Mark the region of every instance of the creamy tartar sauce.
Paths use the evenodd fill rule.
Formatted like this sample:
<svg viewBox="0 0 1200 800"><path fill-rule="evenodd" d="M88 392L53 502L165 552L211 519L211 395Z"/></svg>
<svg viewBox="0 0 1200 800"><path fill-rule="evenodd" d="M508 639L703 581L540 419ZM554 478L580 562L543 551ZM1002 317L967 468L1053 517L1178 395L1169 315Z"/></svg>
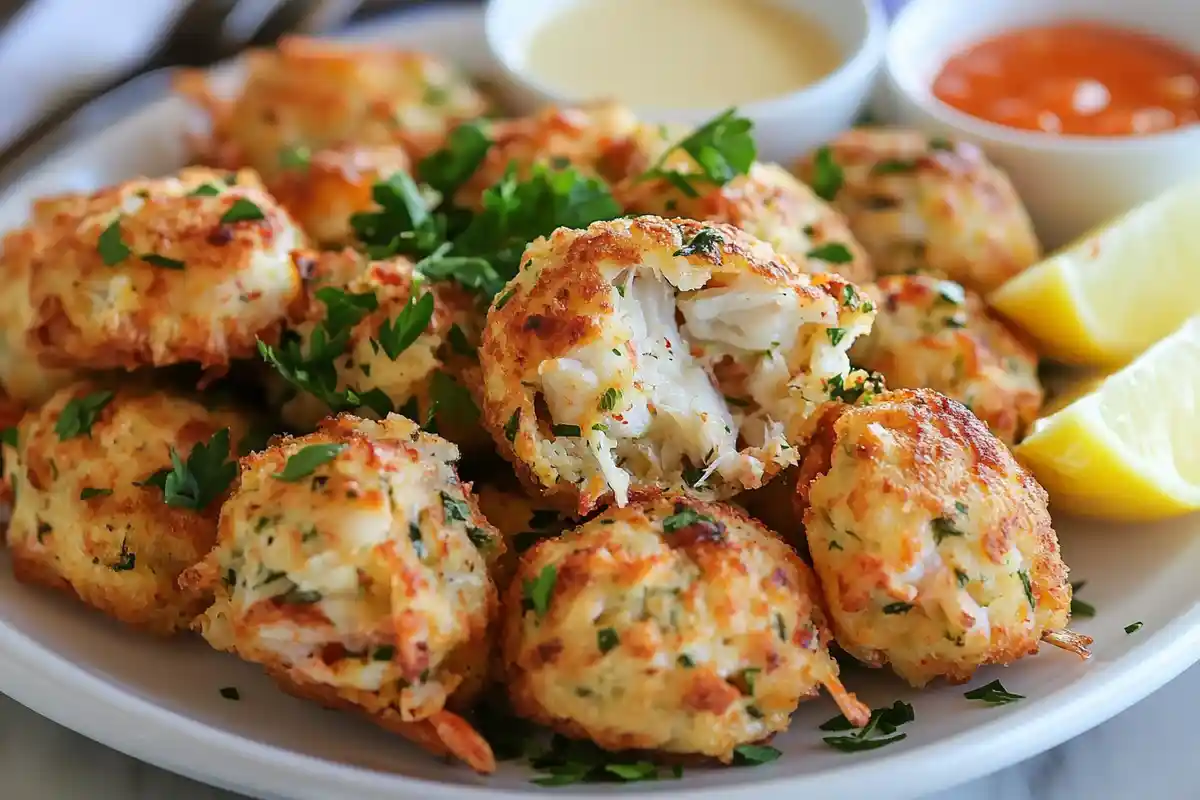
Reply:
<svg viewBox="0 0 1200 800"><path fill-rule="evenodd" d="M694 108L740 104L787 94L819 80L840 66L842 55L836 42L821 25L804 14L763 0L581 0L560 12L534 33L526 58L525 70L551 88L581 99L613 99L635 107Z"/></svg>

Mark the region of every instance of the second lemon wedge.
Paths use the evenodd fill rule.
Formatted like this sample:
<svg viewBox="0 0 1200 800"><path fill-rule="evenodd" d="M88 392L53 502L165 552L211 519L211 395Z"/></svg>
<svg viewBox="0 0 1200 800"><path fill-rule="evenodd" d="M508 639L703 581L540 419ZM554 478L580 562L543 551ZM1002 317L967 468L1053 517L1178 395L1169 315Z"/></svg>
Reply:
<svg viewBox="0 0 1200 800"><path fill-rule="evenodd" d="M1014 451L1050 493L1053 508L1074 514L1118 520L1153 520L1200 510L1200 315L1158 343L1125 368L1105 378L1096 387L1035 424L1030 434Z"/></svg>
<svg viewBox="0 0 1200 800"><path fill-rule="evenodd" d="M1200 180L1182 186L1130 212L1086 236L1005 283L988 298L990 304L1036 339L1041 354L1067 363L1112 367L1124 365L1200 310Z"/></svg>

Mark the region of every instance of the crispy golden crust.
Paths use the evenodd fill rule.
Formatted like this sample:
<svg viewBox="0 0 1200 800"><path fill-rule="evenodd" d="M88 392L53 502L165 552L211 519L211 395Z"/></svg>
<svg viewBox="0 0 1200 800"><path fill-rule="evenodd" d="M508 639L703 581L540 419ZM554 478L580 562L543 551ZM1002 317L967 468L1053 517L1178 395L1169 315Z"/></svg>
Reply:
<svg viewBox="0 0 1200 800"><path fill-rule="evenodd" d="M886 394L866 407L830 406L803 462L797 493L813 563L825 596L837 642L852 655L873 666L889 663L901 677L918 687L941 675L954 682L967 681L980 665L1009 663L1037 651L1040 640L1068 624L1071 591L1047 508L1047 494L979 420L957 402L929 390L904 390Z"/></svg>
<svg viewBox="0 0 1200 800"><path fill-rule="evenodd" d="M385 46L346 45L297 37L286 37L273 49L252 52L246 58L246 77L235 99L219 99L200 72L185 73L177 83L177 90L210 114L211 138L201 144L200 158L207 163L227 167L251 166L270 179L280 168L280 153L299 146L314 152L333 146L352 144L366 146L399 145L416 158L438 148L454 125L482 115L488 108L485 100L474 87L447 64L423 53L396 50Z"/></svg>
<svg viewBox="0 0 1200 800"><path fill-rule="evenodd" d="M256 338L274 339L288 305L300 290L300 280L288 253L304 243L303 234L285 211L269 197L251 172L232 175L201 169L185 169L177 177L133 180L84 196L51 199L34 212L56 237L36 257L28 289L34 313L25 341L43 364L93 369L142 367L191 362L220 373L232 360L256 355ZM241 211L255 207L263 218L221 222L237 203ZM119 260L110 265L104 262L117 249ZM151 263L155 258L172 260L167 263ZM113 240L102 246L101 235Z"/></svg>
<svg viewBox="0 0 1200 800"><path fill-rule="evenodd" d="M7 536L17 579L65 590L111 617L159 635L185 629L205 604L204 596L181 593L174 584L179 574L209 551L216 536L219 499L201 511L167 506L160 488L136 485L171 464L171 448L185 459L197 443L207 444L214 433L229 427L232 446L239 442L249 428L246 416L231 410L209 410L196 401L177 396L128 388L119 389L97 415L89 433L62 440L55 428L69 402L103 390L97 384L81 382L60 390L42 408L26 415L17 428L17 447L3 446L6 481L15 489L16 501Z"/></svg>
<svg viewBox="0 0 1200 800"><path fill-rule="evenodd" d="M306 279L303 293L288 311L288 332L307 344L329 310L321 295L332 289L352 295L374 295L376 307L351 328L344 353L334 361L339 391L351 386L361 394L381 389L395 409L425 423L432 412L440 433L470 451L483 451L491 441L480 425L477 401L479 382L476 349L485 316L475 296L453 282L423 283L418 299L429 293L434 297L433 313L427 328L394 359L379 342L381 327L395 325L408 304L413 288L413 263L403 257L372 261L350 249L337 252L297 252L294 257ZM331 410L313 395L288 393L293 395L281 405L282 418L294 428L311 430ZM362 408L355 413L378 416L368 408Z"/></svg>
<svg viewBox="0 0 1200 800"><path fill-rule="evenodd" d="M355 707L380 724L413 737L433 726L446 750L482 770L494 765L485 743L442 715L444 708L463 708L479 693L486 679L492 624L497 608L496 590L488 574L487 558L501 554L504 543L478 510L469 485L460 483L454 468L458 448L395 414L378 423L344 414L324 421L317 432L301 438L284 438L262 452L242 458L239 482L222 509L217 544L204 560L184 573L179 583L190 592L213 591L216 600L195 622L209 644L259 664L289 687L341 707ZM288 469L313 446L331 448L292 480L286 479ZM409 729L400 723L429 722Z"/></svg>
<svg viewBox="0 0 1200 800"><path fill-rule="evenodd" d="M840 166L845 181L832 202L848 218L851 231L867 251L878 274L903 273L919 270L947 277L984 295L1040 259L1040 248L1027 213L1006 175L990 163L975 146L930 137L917 131L881 128L856 128L842 134L828 145L834 161ZM816 176L815 154L811 154L795 166L798 174L810 184Z"/></svg>
<svg viewBox="0 0 1200 800"><path fill-rule="evenodd" d="M292 215L315 243L323 247L334 247L352 244L355 236L349 220L353 214L375 208L372 192L373 184L398 172L409 172L410 160L403 150L394 146L346 146L315 152L304 162L281 170L269 183L270 192Z"/></svg>
<svg viewBox="0 0 1200 800"><path fill-rule="evenodd" d="M521 477L570 513L586 514L611 493L621 503L626 493L681 487L718 499L755 486L796 460L795 448L808 413L840 386L850 370L845 352L855 337L869 329L872 313L852 285L835 275L805 275L777 259L770 246L728 226L643 217L594 223L585 231L562 229L529 245L520 271L493 303L483 338L484 419L502 454L513 461Z"/></svg>
<svg viewBox="0 0 1200 800"><path fill-rule="evenodd" d="M621 509L614 508L558 538L544 540L522 557L516 577L504 596L503 652L509 695L515 712L568 736L589 739L609 750L635 749L709 756L729 763L738 745L761 740L785 728L799 701L816 693L822 684L828 687L851 719L862 725L868 712L837 680L837 666L826 649L828 637L813 575L785 542L735 509L677 496L665 496Z"/></svg>
<svg viewBox="0 0 1200 800"><path fill-rule="evenodd" d="M921 275L886 275L869 291L880 309L871 333L858 341L850 354L855 365L882 373L891 388L930 388L962 403L988 425L993 434L1009 445L1019 440L1038 414L1044 394L1037 376L1037 354L985 306L980 296L950 281Z"/></svg>
<svg viewBox="0 0 1200 800"><path fill-rule="evenodd" d="M460 190L456 199L462 207L477 208L483 191L501 180L511 167L519 177L527 177L535 164L567 164L586 175L606 177L606 162L614 148L621 147L637 129L636 119L628 109L614 103L605 102L576 108L548 106L529 116L500 120L489 126L487 133L493 144L482 163L470 180Z"/></svg>

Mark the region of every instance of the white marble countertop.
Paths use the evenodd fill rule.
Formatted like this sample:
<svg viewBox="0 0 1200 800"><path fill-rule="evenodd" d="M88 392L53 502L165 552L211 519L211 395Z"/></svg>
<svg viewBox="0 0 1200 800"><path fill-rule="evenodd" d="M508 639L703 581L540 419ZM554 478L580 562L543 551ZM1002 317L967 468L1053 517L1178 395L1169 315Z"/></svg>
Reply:
<svg viewBox="0 0 1200 800"><path fill-rule="evenodd" d="M1200 706L1200 667L1196 667L1155 694L1109 722L1049 752L984 779L935 795L933 800L1042 800L1048 798L1088 798L1094 800L1141 797L1163 800L1200 797L1191 755L1200 751L1200 728L1192 724L1192 710ZM0 106L6 110L0 121L0 145L56 99L131 63L145 47L146 37L169 22L179 7L178 0L106 0L102 3L82 3L77 0L38 0L34 12L17 21L0 39L0 74L10 79L0 82ZM144 764L66 730L0 695L0 796L6 800L164 800L233 800L237 797ZM55 52L55 69L48 68L43 53ZM121 25L104 36L99 31L115 20ZM72 21L68 26L58 24L64 15ZM46 40L52 33L56 40L50 49Z"/></svg>

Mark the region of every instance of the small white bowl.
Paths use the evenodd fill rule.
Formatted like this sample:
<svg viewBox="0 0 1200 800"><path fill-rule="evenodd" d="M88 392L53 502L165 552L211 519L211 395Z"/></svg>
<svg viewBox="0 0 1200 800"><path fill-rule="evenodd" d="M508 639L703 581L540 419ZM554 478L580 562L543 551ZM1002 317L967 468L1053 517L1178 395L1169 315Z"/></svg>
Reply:
<svg viewBox="0 0 1200 800"><path fill-rule="evenodd" d="M787 163L850 126L871 95L886 41L887 17L879 0L774 0L779 4L804 13L822 26L847 55L841 66L822 80L787 95L742 105L738 113L754 121L760 159ZM505 74L504 94L517 111L528 112L547 104L570 105L599 98L572 96L547 85L527 70L526 58L533 35L554 16L582 0L490 0L486 12L486 28L489 45ZM704 109L669 109L650 107L632 107L639 119L654 123L700 124L724 110L723 106ZM728 58L730 70L737 70L736 54L713 54L718 58ZM664 36L686 35L686 24L677 31L664 31Z"/></svg>
<svg viewBox="0 0 1200 800"><path fill-rule="evenodd" d="M937 135L957 137L976 143L1009 175L1029 210L1042 242L1049 248L1061 246L1094 227L1200 173L1200 125L1146 136L1108 137L1066 136L1018 130L980 120L948 106L932 95L932 82L947 59L962 48L1006 30L1073 19L1095 20L1154 33L1200 54L1200 14L1191 0L945 0L912 0L896 18L889 37L885 61L886 79L879 110L884 118Z"/></svg>

